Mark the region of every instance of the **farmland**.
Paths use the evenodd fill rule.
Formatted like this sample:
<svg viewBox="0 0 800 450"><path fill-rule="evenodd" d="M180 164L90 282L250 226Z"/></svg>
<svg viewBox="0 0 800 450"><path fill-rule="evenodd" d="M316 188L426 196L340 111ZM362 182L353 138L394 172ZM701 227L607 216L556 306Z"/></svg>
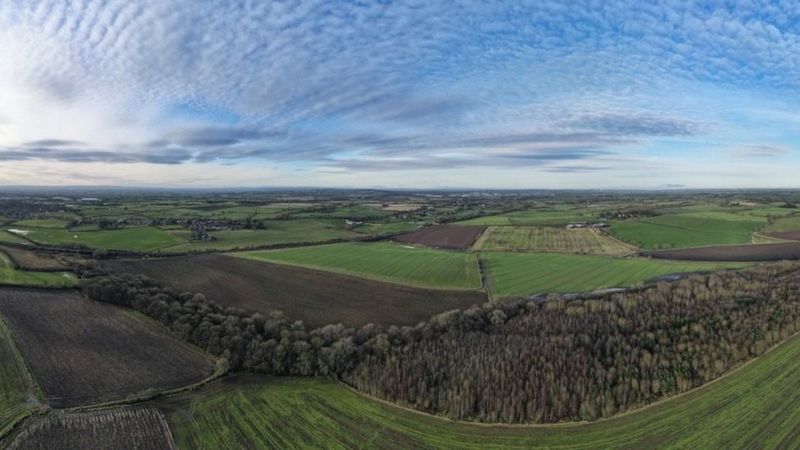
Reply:
<svg viewBox="0 0 800 450"><path fill-rule="evenodd" d="M426 227L410 233L400 235L393 238L394 241L402 243L422 245L447 249L470 249L484 231L486 227L480 226L439 225L439 226Z"/></svg>
<svg viewBox="0 0 800 450"><path fill-rule="evenodd" d="M150 407L125 407L115 409L78 413L67 413L59 412L36 418L28 423L10 442L8 449L36 449L47 450L53 448L53 443L58 443L59 448L72 449L104 449L127 448L154 449L171 449L175 447L169 427L162 413L157 409Z"/></svg>
<svg viewBox="0 0 800 450"><path fill-rule="evenodd" d="M408 285L422 287L448 289L477 289L481 287L476 256L472 254L396 244L380 243L345 243L331 245L268 251L258 251L233 254L239 257L326 270Z"/></svg>
<svg viewBox="0 0 800 450"><path fill-rule="evenodd" d="M744 267L744 263L716 263L661 261L638 258L617 258L606 256L557 254L549 253L492 253L482 254L487 266L491 293L496 296L520 296L545 293L581 292L608 288L633 286L653 278L668 274L716 270L724 268Z"/></svg>
<svg viewBox="0 0 800 450"><path fill-rule="evenodd" d="M223 305L267 314L275 310L284 311L290 318L302 320L313 327L334 323L343 323L350 326L360 326L368 323L404 325L413 325L439 312L483 303L487 300L482 293L475 291L457 291L433 290L391 284L329 272L219 255L148 260L120 260L107 262L106 266L116 271L140 273L183 291L204 293L207 297Z"/></svg>
<svg viewBox="0 0 800 450"><path fill-rule="evenodd" d="M21 358L14 344L4 321L0 317L0 437L4 435L7 430L13 423L30 410L35 400L33 393L33 383Z"/></svg>
<svg viewBox="0 0 800 450"><path fill-rule="evenodd" d="M485 216L467 220L458 223L463 225L500 226L507 226L511 225L522 226L560 226L575 222L589 222L599 220L598 212L587 209L541 209L537 210L522 211L493 216Z"/></svg>
<svg viewBox="0 0 800 450"><path fill-rule="evenodd" d="M32 370L33 375L49 404L56 407L67 407L118 400L145 390L174 388L198 381L211 373L213 368L208 358L197 350L177 340L150 320L116 307L94 303L71 291L51 291L16 289L0 289L0 310L15 338L20 351Z"/></svg>
<svg viewBox="0 0 800 450"><path fill-rule="evenodd" d="M153 227L147 227L125 228L117 230L76 231L57 228L37 228L30 227L22 229L24 236L28 239L44 245L59 246L79 245L94 249L140 251L150 251L182 243L181 239L166 232Z"/></svg>
<svg viewBox="0 0 800 450"><path fill-rule="evenodd" d="M597 230L583 228L571 229L551 227L495 226L490 226L479 240L475 244L475 249L485 251L523 251L556 252L619 255L631 254L636 252L636 248L624 243Z"/></svg>
<svg viewBox="0 0 800 450"><path fill-rule="evenodd" d="M68 267L53 255L39 252L29 249L14 247L0 247L0 251L8 255L15 265L25 270L35 270L45 271L52 270L56 271L60 270L64 270Z"/></svg>
<svg viewBox="0 0 800 450"><path fill-rule="evenodd" d="M765 218L720 212L694 213L666 215L620 222L612 225L612 233L618 238L630 244L635 245L647 250L651 250L719 245L747 244L751 242L751 234L768 223Z"/></svg>
<svg viewBox="0 0 800 450"><path fill-rule="evenodd" d="M712 246L708 247L667 250L649 252L645 254L654 258L669 260L698 261L769 261L792 260L800 259L800 242L786 242L784 243L773 243L753 245Z"/></svg>
<svg viewBox="0 0 800 450"><path fill-rule="evenodd" d="M309 448L403 448L422 447L445 448L760 448L794 448L800 445L800 436L796 433L800 420L796 407L800 394L796 388L796 375L800 369L800 340L796 337L719 380L685 394L633 412L595 423L512 427L475 426L413 412L367 398L333 382L309 379L233 379L167 404L168 417L177 445L182 448L235 448L239 447L276 448L298 445Z"/></svg>
<svg viewBox="0 0 800 450"><path fill-rule="evenodd" d="M12 260L4 253L0 252L0 285L25 286L50 287L71 287L76 284L76 280L75 276L67 272L39 272L15 269Z"/></svg>

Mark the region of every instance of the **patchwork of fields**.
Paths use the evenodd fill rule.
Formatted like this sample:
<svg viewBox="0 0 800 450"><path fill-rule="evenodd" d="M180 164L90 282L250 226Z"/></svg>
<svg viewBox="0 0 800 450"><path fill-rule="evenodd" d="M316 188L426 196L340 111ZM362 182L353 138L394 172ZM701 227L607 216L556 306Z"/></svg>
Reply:
<svg viewBox="0 0 800 450"><path fill-rule="evenodd" d="M0 285L25 286L50 287L57 288L76 286L77 281L76 277L72 274L67 272L40 272L21 270L15 269L12 261L6 254L0 251Z"/></svg>
<svg viewBox="0 0 800 450"><path fill-rule="evenodd" d="M499 226L507 226L511 225L524 226L562 226L574 222L589 222L599 220L597 212L585 209L568 209L564 210L535 210L521 211L492 216L485 216L467 220L458 223L464 225Z"/></svg>
<svg viewBox="0 0 800 450"><path fill-rule="evenodd" d="M283 311L290 318L304 321L307 325L316 326L339 323L351 326L361 326L368 323L388 325L414 325L440 312L484 303L487 299L483 293L475 290L460 290L456 291L425 289L354 277L330 272L220 255L199 256L148 260L119 260L105 262L106 266L116 271L143 274L182 291L203 293L210 299L224 306L230 306L267 315L276 310Z"/></svg>
<svg viewBox="0 0 800 450"><path fill-rule="evenodd" d="M146 390L175 388L199 381L214 372L212 362L200 351L178 340L151 320L121 308L92 302L71 291L54 291L15 289L0 289L0 312L11 330L19 348L47 402L54 407L70 407L119 400Z"/></svg>
<svg viewBox="0 0 800 450"><path fill-rule="evenodd" d="M636 252L636 248L607 235L600 230L582 228L572 229L548 227L490 226L475 244L474 249L485 251L521 251L560 252L594 254L621 255L632 254Z"/></svg>
<svg viewBox="0 0 800 450"><path fill-rule="evenodd" d="M345 243L331 245L295 248L282 250L248 252L232 254L238 257L326 270L414 286L438 289L479 289L481 285L476 255L470 253L446 251L407 245L384 243Z"/></svg>
<svg viewBox="0 0 800 450"><path fill-rule="evenodd" d="M606 256L557 254L551 253L499 253L491 252L482 255L487 271L490 292L495 296L524 296L545 293L565 293L591 291L600 289L633 286L653 278L669 274L717 270L725 268L745 267L745 263L715 263L664 261L639 258L617 258Z"/></svg>

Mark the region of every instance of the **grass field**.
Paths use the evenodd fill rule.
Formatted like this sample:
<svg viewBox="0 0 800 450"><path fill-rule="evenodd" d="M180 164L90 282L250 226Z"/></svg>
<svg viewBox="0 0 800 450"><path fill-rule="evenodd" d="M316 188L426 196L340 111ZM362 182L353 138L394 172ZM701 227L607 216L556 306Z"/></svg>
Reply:
<svg viewBox="0 0 800 450"><path fill-rule="evenodd" d="M474 249L488 251L527 251L580 253L618 255L631 254L637 249L599 231L590 229L567 229L563 227L532 227L510 226L490 226L475 244Z"/></svg>
<svg viewBox="0 0 800 450"><path fill-rule="evenodd" d="M481 286L476 256L469 253L447 251L407 245L383 243L344 243L339 244L280 250L237 253L236 256L258 260L308 267L422 287L460 289L477 289Z"/></svg>
<svg viewBox="0 0 800 450"><path fill-rule="evenodd" d="M0 243L24 244L29 244L29 242L22 238L12 233L10 233L4 230L0 230Z"/></svg>
<svg viewBox="0 0 800 450"><path fill-rule="evenodd" d="M76 277L72 274L67 272L40 272L16 270L9 257L4 253L0 252L0 284L18 286L51 287L71 287L76 285L77 281Z"/></svg>
<svg viewBox="0 0 800 450"><path fill-rule="evenodd" d="M696 213L666 215L626 221L612 224L612 233L621 240L648 250L694 247L717 245L747 244L751 242L751 234L768 223L766 218L721 212L700 212Z"/></svg>
<svg viewBox="0 0 800 450"><path fill-rule="evenodd" d="M176 252L213 249L218 250L244 249L249 247L280 244L321 242L336 239L345 239L358 237L358 234L344 227L344 221L330 221L310 219L297 220L265 221L266 229L258 230L235 230L214 232L210 233L216 239L212 241L195 241L189 242L190 234L189 230L170 231L171 235L183 243L167 247L163 251Z"/></svg>
<svg viewBox="0 0 800 450"><path fill-rule="evenodd" d="M332 382L310 379L246 379L216 385L166 407L177 444L182 448L423 448L559 448L582 449L609 448L681 448L704 449L735 448L797 448L800 444L800 393L796 383L800 367L800 338L794 338L724 378L686 394L622 416L594 423L545 426L494 427L465 424L420 414L366 398Z"/></svg>
<svg viewBox="0 0 800 450"><path fill-rule="evenodd" d="M9 426L19 418L27 413L32 406L30 400L34 399L32 381L22 360L12 340L11 335L0 316L0 438L6 433Z"/></svg>
<svg viewBox="0 0 800 450"><path fill-rule="evenodd" d="M152 227L125 228L117 230L85 231L72 231L64 229L48 228L31 228L16 228L27 232L26 237L41 244L58 246L60 245L81 244L94 249L138 251L151 251L183 242L185 241L165 231Z"/></svg>
<svg viewBox="0 0 800 450"><path fill-rule="evenodd" d="M767 233L772 232L786 232L791 231L800 230L800 216L794 216L777 219L772 222L763 229L763 232Z"/></svg>
<svg viewBox="0 0 800 450"><path fill-rule="evenodd" d="M513 225L528 226L556 226L565 225L572 222L588 222L598 220L598 217L595 211L581 209L577 210L571 209L566 210L539 210L521 211L498 215L480 217L460 222L457 224L470 225L503 226Z"/></svg>
<svg viewBox="0 0 800 450"><path fill-rule="evenodd" d="M653 260L641 258L616 258L608 256L590 255L576 255L545 253L498 253L492 252L481 254L487 268L490 290L494 296L521 296L545 293L561 293L589 291L607 288L633 286L652 278L667 274L713 270L723 268L743 267L747 263L714 263Z"/></svg>

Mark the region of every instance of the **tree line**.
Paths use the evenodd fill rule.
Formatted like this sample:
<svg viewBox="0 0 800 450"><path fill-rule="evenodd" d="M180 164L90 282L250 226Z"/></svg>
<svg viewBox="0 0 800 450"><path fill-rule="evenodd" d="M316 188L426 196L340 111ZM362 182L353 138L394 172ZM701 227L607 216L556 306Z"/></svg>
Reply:
<svg viewBox="0 0 800 450"><path fill-rule="evenodd" d="M381 327L369 325L356 329L337 324L306 331L302 322L290 320L277 312L267 316L222 307L200 294L179 293L140 276L126 275L98 276L84 280L84 290L91 299L131 307L153 317L190 342L228 361L230 368L277 375L333 376L368 394L424 411L457 419L512 423L531 422L546 423L603 418L691 389L724 374L800 330L800 265L784 263L660 283L649 288L586 299L566 299L553 295L546 301L523 300L495 303L442 313L414 327Z"/></svg>

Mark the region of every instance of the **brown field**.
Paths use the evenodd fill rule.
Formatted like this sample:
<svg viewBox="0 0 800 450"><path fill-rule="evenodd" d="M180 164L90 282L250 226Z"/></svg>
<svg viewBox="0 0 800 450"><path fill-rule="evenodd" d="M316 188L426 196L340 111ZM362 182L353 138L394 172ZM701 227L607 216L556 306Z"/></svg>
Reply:
<svg viewBox="0 0 800 450"><path fill-rule="evenodd" d="M58 271L66 269L66 265L57 259L55 255L42 252L38 252L31 250L12 247L0 247L1 251L9 256L16 266L24 270L43 271L47 271L51 270Z"/></svg>
<svg viewBox="0 0 800 450"><path fill-rule="evenodd" d="M410 233L400 235L393 238L394 241L411 244L418 244L433 247L452 249L468 249L472 247L475 242L485 230L486 226L450 225L441 225L437 226L425 227Z"/></svg>
<svg viewBox="0 0 800 450"><path fill-rule="evenodd" d="M691 261L729 261L733 262L766 261L772 261L800 259L800 243L778 243L774 244L743 245L717 246L647 252L641 254L659 259L684 260Z"/></svg>
<svg viewBox="0 0 800 450"><path fill-rule="evenodd" d="M53 412L45 416L38 417L29 421L10 443L9 450L49 450L55 448L90 450L131 448L152 450L161 449L174 449L175 445L171 432L164 416L158 409L151 407L127 407L109 410L81 413L73 413Z"/></svg>
<svg viewBox="0 0 800 450"><path fill-rule="evenodd" d="M303 320L308 326L342 323L349 326L359 326L369 323L388 325L412 325L429 318L436 313L483 303L487 300L483 293L476 291L458 291L432 290L382 282L323 271L256 261L220 255L199 256L143 260L120 260L104 262L105 266L116 271L140 273L178 290L201 293L221 305L267 314L275 310L281 310L291 319Z"/></svg>
<svg viewBox="0 0 800 450"><path fill-rule="evenodd" d="M766 236L778 239L794 241L800 241L800 230L794 230L790 231L780 232L765 233Z"/></svg>
<svg viewBox="0 0 800 450"><path fill-rule="evenodd" d="M93 302L72 291L52 291L4 288L0 290L0 311L13 335L19 348L46 400L52 407L70 407L119 400L149 389L172 389L202 380L213 372L212 361L207 355L172 336L156 322L118 307Z"/></svg>

